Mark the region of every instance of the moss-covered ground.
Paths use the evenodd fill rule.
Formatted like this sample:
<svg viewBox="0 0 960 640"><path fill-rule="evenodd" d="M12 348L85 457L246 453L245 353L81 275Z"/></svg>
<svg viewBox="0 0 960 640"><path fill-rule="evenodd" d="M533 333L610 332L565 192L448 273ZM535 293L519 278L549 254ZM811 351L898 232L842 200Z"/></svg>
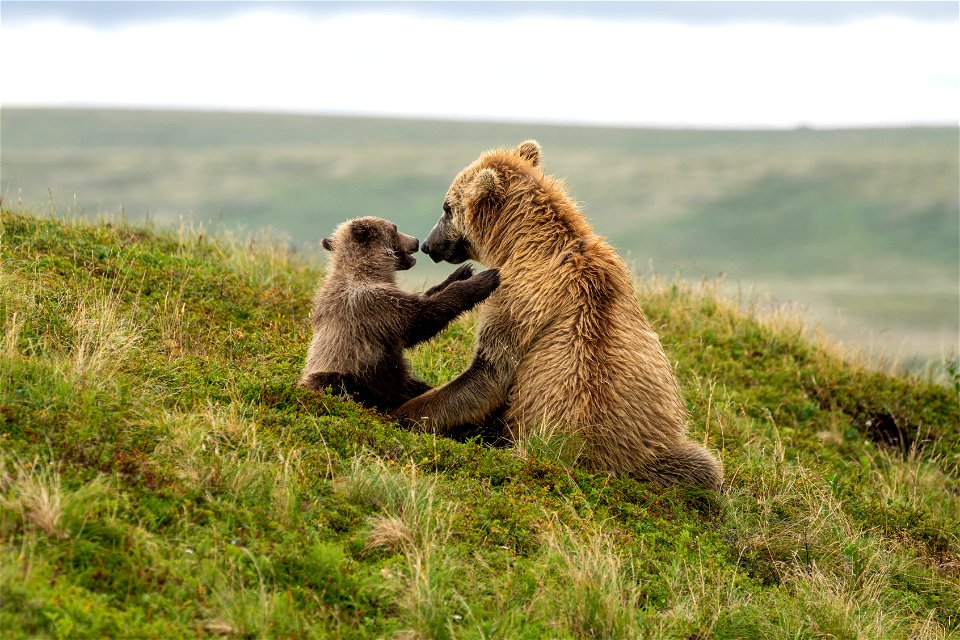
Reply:
<svg viewBox="0 0 960 640"><path fill-rule="evenodd" d="M638 294L675 367L690 410L692 435L720 453L726 469L726 491L719 495L684 490L658 491L628 478L589 474L576 467L561 441L547 433L506 448L409 433L348 400L310 392L294 386L309 338L308 309L320 272L268 238L211 238L193 229L159 230L106 221L91 224L3 210L0 252L0 637L13 638L774 638L960 638L960 408L956 378L935 382L883 373L840 357L789 320L770 319L717 296L708 286L637 279ZM467 365L472 349L472 318L468 316L410 355L417 370L434 384L450 379Z"/></svg>

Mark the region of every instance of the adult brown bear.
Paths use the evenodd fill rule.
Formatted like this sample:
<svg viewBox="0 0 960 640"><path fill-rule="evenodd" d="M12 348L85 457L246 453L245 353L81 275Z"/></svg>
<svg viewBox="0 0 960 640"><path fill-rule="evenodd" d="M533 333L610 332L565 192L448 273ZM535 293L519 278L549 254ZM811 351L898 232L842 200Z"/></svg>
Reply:
<svg viewBox="0 0 960 640"><path fill-rule="evenodd" d="M475 358L468 370L452 381L404 403L393 415L422 429L444 434L455 433L464 425L479 424L499 410L514 439L533 425L547 424L579 436L584 444L584 460L588 467L614 473L626 472L661 486L677 484L718 489L722 483L722 469L716 457L687 436L685 408L672 367L638 303L630 271L608 243L596 235L560 183L542 172L540 144L528 140L514 149L496 149L483 154L456 177L446 194L442 216L421 247L436 262L443 260L456 264L470 259L500 270L501 285L480 308Z"/></svg>

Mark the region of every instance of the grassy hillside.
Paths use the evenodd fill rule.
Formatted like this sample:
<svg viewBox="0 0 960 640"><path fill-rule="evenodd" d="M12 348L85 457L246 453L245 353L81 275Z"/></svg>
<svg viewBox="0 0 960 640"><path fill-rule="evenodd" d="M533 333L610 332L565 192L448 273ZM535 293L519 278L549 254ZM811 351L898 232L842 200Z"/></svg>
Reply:
<svg viewBox="0 0 960 640"><path fill-rule="evenodd" d="M2 210L0 244L0 634L4 638L196 637L371 638L943 638L960 636L960 407L957 388L876 373L843 361L808 339L797 324L744 314L709 290L677 282L638 281L638 293L676 368L691 414L691 434L722 454L728 487L723 496L680 490L659 492L627 478L588 474L576 468L562 440L543 433L506 449L411 434L348 401L294 387L306 346L308 304L319 273L267 238L213 238L185 228L169 232L111 222L93 224ZM435 384L451 378L470 361L472 328L469 316L412 355L417 370Z"/></svg>
<svg viewBox="0 0 960 640"><path fill-rule="evenodd" d="M422 238L439 216L442 197L455 173L485 149L534 137L543 144L546 170L564 178L598 229L641 268L699 279L725 273L732 287L756 288L799 303L834 334L888 357L936 359L960 349L960 243L960 129L950 128L831 131L685 131L490 124L286 115L19 109L1 111L2 147L0 192L8 202L22 201L33 207L92 212L125 210L128 219L177 223L181 216L234 228L271 228L311 248L341 220L360 214L382 215Z"/></svg>

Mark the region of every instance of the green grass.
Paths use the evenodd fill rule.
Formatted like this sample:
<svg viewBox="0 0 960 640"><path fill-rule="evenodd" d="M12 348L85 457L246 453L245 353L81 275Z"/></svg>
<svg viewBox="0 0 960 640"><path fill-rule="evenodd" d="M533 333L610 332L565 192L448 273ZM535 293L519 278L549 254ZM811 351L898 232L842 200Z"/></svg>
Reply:
<svg viewBox="0 0 960 640"><path fill-rule="evenodd" d="M638 295L675 366L691 413L691 435L721 453L729 486L723 495L655 490L628 478L589 474L572 464L548 431L508 449L409 433L351 402L295 387L309 337L307 315L319 271L268 237L212 237L186 227L163 230L107 220L96 222L3 209L0 254L0 632L3 638L197 637L278 638L944 638L960 636L960 400L956 365L945 383L888 375L840 358L791 319L772 319L751 306L726 302L712 286L638 279ZM417 372L435 384L455 376L471 359L472 319L468 316L411 355Z"/></svg>
<svg viewBox="0 0 960 640"><path fill-rule="evenodd" d="M2 148L0 193L8 204L21 201L33 209L76 213L123 212L129 220L177 224L182 216L213 228L265 228L289 236L309 251L343 219L360 215L382 215L422 239L440 214L441 199L456 172L486 149L536 137L543 145L546 171L563 178L599 231L640 268L697 279L725 273L728 281L798 302L808 308L810 322L822 321L831 334L905 363L935 361L960 349L960 278L960 184L957 127L859 130L727 131L625 129L261 114L196 113L4 108L0 113ZM446 275L423 260L409 281L419 283Z"/></svg>

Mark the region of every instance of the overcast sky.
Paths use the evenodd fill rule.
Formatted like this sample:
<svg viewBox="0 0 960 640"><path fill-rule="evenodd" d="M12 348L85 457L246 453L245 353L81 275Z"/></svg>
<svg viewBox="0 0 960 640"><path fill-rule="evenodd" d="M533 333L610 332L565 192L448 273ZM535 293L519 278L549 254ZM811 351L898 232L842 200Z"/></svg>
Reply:
<svg viewBox="0 0 960 640"><path fill-rule="evenodd" d="M533 3L46 2L3 1L0 10L0 56L4 61L1 106L46 105L248 110L574 123L717 127L863 126L919 124L959 124L960 116L960 7L957 2L852 3L692 2Z"/></svg>

